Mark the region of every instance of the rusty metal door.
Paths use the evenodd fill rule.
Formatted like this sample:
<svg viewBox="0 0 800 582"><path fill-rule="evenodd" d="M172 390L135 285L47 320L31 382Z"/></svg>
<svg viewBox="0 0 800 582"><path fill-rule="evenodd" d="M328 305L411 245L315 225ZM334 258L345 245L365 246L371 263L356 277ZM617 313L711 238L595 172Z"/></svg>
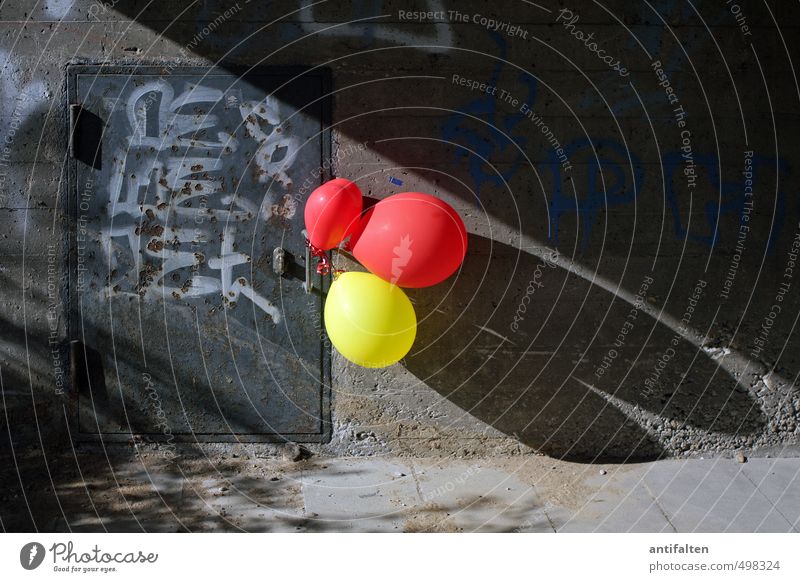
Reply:
<svg viewBox="0 0 800 582"><path fill-rule="evenodd" d="M329 350L321 343L321 290L327 281L316 279L314 294L304 292L303 204L309 191L327 177L320 173L331 146L327 138L329 79L323 70L261 69L240 74L232 70L161 66L155 67L69 66L67 88L70 116L69 247L69 324L73 371L73 413L77 438L120 440L139 434L158 441L324 441L329 435Z"/></svg>

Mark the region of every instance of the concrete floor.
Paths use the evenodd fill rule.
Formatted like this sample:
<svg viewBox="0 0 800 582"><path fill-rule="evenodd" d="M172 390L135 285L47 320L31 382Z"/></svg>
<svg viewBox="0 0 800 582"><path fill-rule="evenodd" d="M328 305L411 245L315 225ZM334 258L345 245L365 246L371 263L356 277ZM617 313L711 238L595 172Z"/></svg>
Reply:
<svg viewBox="0 0 800 582"><path fill-rule="evenodd" d="M31 529L31 513L40 531L271 531L550 532L797 532L800 528L800 458L760 458L741 463L733 459L664 461L627 465L590 465L560 462L540 455L485 459L355 458L313 458L295 462L275 457L261 458L248 454L217 456L212 454L174 461L152 451L122 458L80 454L80 471L66 459L48 461L73 478L57 483L58 498L45 483L4 497L3 528L12 531Z"/></svg>

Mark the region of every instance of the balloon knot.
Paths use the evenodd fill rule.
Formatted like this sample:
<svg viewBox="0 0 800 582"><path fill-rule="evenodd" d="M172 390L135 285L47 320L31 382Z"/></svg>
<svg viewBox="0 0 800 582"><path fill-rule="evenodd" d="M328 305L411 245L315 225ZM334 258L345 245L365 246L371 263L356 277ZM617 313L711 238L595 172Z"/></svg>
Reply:
<svg viewBox="0 0 800 582"><path fill-rule="evenodd" d="M318 259L318 263L316 268L316 272L321 275L328 275L331 271L331 264L326 252L312 244L307 238L306 243L310 250L312 255Z"/></svg>

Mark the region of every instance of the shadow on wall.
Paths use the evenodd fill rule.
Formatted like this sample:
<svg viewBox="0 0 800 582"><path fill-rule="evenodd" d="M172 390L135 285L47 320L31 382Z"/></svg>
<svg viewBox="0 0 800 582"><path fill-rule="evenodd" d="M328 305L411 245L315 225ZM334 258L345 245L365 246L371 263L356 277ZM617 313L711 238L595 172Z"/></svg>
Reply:
<svg viewBox="0 0 800 582"><path fill-rule="evenodd" d="M468 413L541 452L570 461L627 461L651 459L688 449L694 444L683 436L688 430L749 436L761 432L767 419L745 389L702 350L682 339L675 344L675 332L640 311L622 346L614 346L614 340L632 309L631 304L546 261L503 244L473 235L469 242L471 250L455 283L409 291L418 313L417 350L405 358L406 366L416 377ZM661 361L666 361L656 381L648 383ZM490 285L486 281L508 281L507 285ZM609 363L598 376L598 362Z"/></svg>
<svg viewBox="0 0 800 582"><path fill-rule="evenodd" d="M644 383L668 349L675 332L641 313L622 350L612 346L632 306L600 288L563 270L540 266L540 259L497 242L473 236L467 263L452 292L444 285L412 293L420 320L418 350L406 359L411 372L472 415L550 455L579 460L653 458L698 444L677 436L693 429L728 435L756 434L765 424L764 416L744 388L698 348L680 339L671 360L652 387ZM289 22L277 29L296 36L284 38L265 27L263 22L249 22L242 13L211 35L200 35L205 22L213 21L220 11L202 14L179 6L128 8L107 2L107 10L118 11L185 47L194 55L251 63L266 56L273 47L301 37L313 22ZM408 151L416 151L430 166L431 152L396 140L373 143L381 128L371 119L338 127L352 142L367 143L383 157L408 167ZM483 200L493 220L513 226L519 219L508 199L487 194ZM624 256L632 236L614 228L615 255ZM530 219L539 229L523 224L523 230L540 238L546 229L541 212ZM468 166L460 163L448 168L457 180L472 184ZM529 207L547 202L535 191L515 190L530 197L518 202ZM265 41L258 51L248 51L243 32L264 28L249 41L252 46ZM526 289L539 269L541 286L528 295ZM473 195L460 188L442 188L472 202ZM423 120L432 137L441 137L438 124ZM412 50L402 53L419 60L436 57ZM523 319L512 329L512 324L527 294ZM433 150L442 162L452 160L452 151ZM338 55L348 43L328 41ZM611 362L600 378L595 372L600 362ZM570 238L562 228L562 251ZM412 172L424 177L426 173L418 168ZM513 163L498 155L500 163ZM287 58L283 51L275 59Z"/></svg>

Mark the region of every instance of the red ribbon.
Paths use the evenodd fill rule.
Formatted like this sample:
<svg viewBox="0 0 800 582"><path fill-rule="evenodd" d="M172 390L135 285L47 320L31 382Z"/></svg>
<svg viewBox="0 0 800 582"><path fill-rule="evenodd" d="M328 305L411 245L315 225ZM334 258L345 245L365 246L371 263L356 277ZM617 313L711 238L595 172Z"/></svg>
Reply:
<svg viewBox="0 0 800 582"><path fill-rule="evenodd" d="M331 264L327 254L324 250L320 249L312 244L307 238L306 243L310 250L312 255L318 259L318 263L316 269L317 273L321 275L328 275L331 271Z"/></svg>

